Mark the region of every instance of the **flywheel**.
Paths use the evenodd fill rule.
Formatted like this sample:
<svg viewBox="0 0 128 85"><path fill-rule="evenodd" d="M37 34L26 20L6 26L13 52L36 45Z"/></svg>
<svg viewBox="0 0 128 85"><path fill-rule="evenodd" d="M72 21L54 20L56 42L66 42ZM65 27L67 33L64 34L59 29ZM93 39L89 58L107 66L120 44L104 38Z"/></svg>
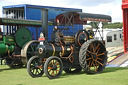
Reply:
<svg viewBox="0 0 128 85"><path fill-rule="evenodd" d="M87 31L83 30L79 30L75 35L75 45L81 47L83 43L87 41L88 39L89 41L89 35Z"/></svg>
<svg viewBox="0 0 128 85"><path fill-rule="evenodd" d="M25 28L20 28L16 31L15 35L15 39L16 43L19 47L23 47L24 44L31 40L32 40L31 31L30 33L29 29Z"/></svg>

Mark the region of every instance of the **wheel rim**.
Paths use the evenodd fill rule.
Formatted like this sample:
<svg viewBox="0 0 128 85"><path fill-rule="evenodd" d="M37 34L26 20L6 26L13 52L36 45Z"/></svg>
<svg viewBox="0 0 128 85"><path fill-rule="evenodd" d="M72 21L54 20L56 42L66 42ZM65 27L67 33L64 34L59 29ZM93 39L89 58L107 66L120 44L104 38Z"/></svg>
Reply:
<svg viewBox="0 0 128 85"><path fill-rule="evenodd" d="M37 77L42 76L44 72L43 71L43 63L38 62L40 61L40 58L36 57L37 58L30 60L32 61L27 63L30 63L28 67L26 68L30 68L29 71L31 76L33 77Z"/></svg>
<svg viewBox="0 0 128 85"><path fill-rule="evenodd" d="M63 69L63 65L61 59L55 56L52 56L48 58L45 63L44 68L45 73L48 78L53 79L58 78L61 74Z"/></svg>
<svg viewBox="0 0 128 85"><path fill-rule="evenodd" d="M87 62L87 70L86 68L87 73L98 73L102 71L105 67L106 63L106 50L103 45L104 44L100 44L102 43L98 41L95 41L91 43L90 44L85 55L86 55L86 59L85 59Z"/></svg>

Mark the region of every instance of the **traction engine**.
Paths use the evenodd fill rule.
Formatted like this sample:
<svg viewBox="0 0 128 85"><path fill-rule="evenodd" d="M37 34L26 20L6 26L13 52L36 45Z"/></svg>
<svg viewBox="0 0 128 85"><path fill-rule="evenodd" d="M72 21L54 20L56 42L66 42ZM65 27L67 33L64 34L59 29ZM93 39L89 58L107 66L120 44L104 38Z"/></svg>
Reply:
<svg viewBox="0 0 128 85"><path fill-rule="evenodd" d="M101 41L93 39L90 39L89 34L88 32L84 30L80 30L72 36L71 35L65 36L63 33L56 29L57 30L53 33L52 40L53 41L49 42L47 40L47 35L45 32L40 34L40 38L38 39L40 43L36 49L36 55L30 58L27 65L27 70L30 76L35 77L39 77L43 75L44 72L48 78L52 79L57 78L61 75L63 70L67 73L75 73L79 72L83 69L86 73L90 74L94 74L99 73L103 71L106 65L107 61L107 53L106 49L104 45ZM97 16L101 19L97 19L96 20L94 16L93 18L96 21L105 20L109 20L110 18L111 17L107 16L104 15L105 18L101 17L101 15ZM79 13L70 12L72 13L68 13L65 15L69 15L67 17L72 14L74 14L75 17L78 13L78 15L76 19L77 19L77 21L79 16L83 16L85 14L80 15ZM87 14L81 19L85 19L86 22L89 19L90 20L91 18L87 18L92 16L89 13L88 17ZM58 17L61 19L62 14ZM65 14L64 12L63 16ZM72 20L71 18L70 20Z"/></svg>

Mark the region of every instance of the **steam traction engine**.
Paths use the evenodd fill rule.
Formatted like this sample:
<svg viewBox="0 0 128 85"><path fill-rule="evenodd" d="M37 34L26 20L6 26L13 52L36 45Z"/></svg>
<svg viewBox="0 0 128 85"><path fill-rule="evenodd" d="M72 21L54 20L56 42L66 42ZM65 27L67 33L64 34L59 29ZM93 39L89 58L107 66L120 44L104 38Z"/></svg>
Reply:
<svg viewBox="0 0 128 85"><path fill-rule="evenodd" d="M2 32L0 30L0 60L3 59L5 60L7 65L12 68L16 68L21 67L24 65L27 65L27 62L30 57L31 56L35 53L33 52L35 47L37 43L40 43L36 40L32 40L32 36L30 31L26 26L32 27L36 27L36 28L32 30L36 30L37 27L41 27L41 21L27 20L14 19L8 18L0 18L0 25L4 25L4 30L6 31Z"/></svg>
<svg viewBox="0 0 128 85"><path fill-rule="evenodd" d="M99 73L103 71L106 65L107 61L107 54L106 49L104 45L101 41L93 39L90 38L88 32L84 30L80 30L76 33L72 33L76 35L65 35L55 27L54 33L52 37L52 41L50 42L47 41L47 27L42 27L46 29L44 29L43 33L40 34L40 38L39 39L40 42L37 48L36 49L36 55L30 58L27 65L27 70L30 76L35 77L39 77L43 75L43 73L45 73L47 77L51 79L58 78L61 74L63 70L67 73L74 73L79 72L83 69L86 73L91 74ZM72 24L70 25L77 24L86 24L87 21L92 21L107 22L111 21L111 17L106 15L92 14L84 13L72 12L68 12L58 15L56 18L57 24L61 25L65 24L66 25Z"/></svg>

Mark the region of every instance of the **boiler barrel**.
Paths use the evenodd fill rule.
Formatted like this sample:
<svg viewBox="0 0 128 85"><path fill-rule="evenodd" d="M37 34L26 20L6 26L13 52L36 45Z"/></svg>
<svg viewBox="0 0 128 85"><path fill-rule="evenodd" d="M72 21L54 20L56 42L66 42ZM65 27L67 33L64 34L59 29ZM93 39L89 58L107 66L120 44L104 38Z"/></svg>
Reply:
<svg viewBox="0 0 128 85"><path fill-rule="evenodd" d="M51 44L45 44L41 46L41 44L38 48L39 55L45 58L47 58L51 56L55 56L62 57L63 56L64 57L68 57L70 55L71 51L71 46L68 46L58 45L50 43Z"/></svg>

